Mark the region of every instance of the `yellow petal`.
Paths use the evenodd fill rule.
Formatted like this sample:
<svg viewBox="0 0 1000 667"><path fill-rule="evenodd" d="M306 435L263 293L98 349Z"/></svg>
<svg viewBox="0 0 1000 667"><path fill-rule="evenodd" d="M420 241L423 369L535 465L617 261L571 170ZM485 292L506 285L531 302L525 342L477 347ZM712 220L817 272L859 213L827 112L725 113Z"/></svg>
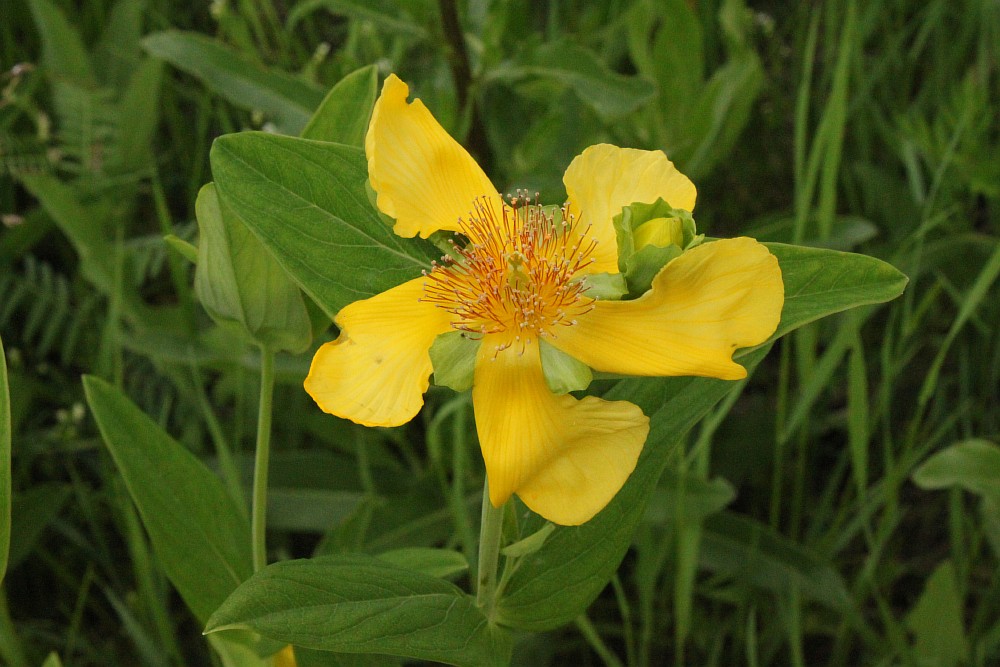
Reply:
<svg viewBox="0 0 1000 667"><path fill-rule="evenodd" d="M609 402L593 397L578 400L568 394L556 396L548 389L543 376L537 342L526 344L522 352L519 344L496 353L495 348L500 335L485 337L477 361L473 394L477 428L486 465L492 505L500 507L514 492L534 511L549 520L562 525L578 525L590 519L610 502L633 470L649 430L648 419L637 406L623 401Z"/></svg>
<svg viewBox="0 0 1000 667"><path fill-rule="evenodd" d="M477 197L486 196L498 197L495 188L468 152L445 131L419 99L407 104L408 86L391 73L375 106L365 142L370 182L377 195L377 206L384 213L396 219L394 232L402 237L427 236L438 230L459 231L458 219L467 217Z"/></svg>
<svg viewBox="0 0 1000 667"><path fill-rule="evenodd" d="M634 248L639 249L647 245L652 245L663 248L673 244L683 248L683 230L681 221L677 218L664 218L660 217L647 221L634 230Z"/></svg>
<svg viewBox="0 0 1000 667"><path fill-rule="evenodd" d="M304 385L306 390L324 411L366 426L398 426L412 419L421 408L432 370L429 350L436 336L450 329L450 314L434 305L422 302L424 278L416 278L368 299L352 303L340 311L335 320L341 332L338 338L321 346L315 355Z"/></svg>
<svg viewBox="0 0 1000 667"><path fill-rule="evenodd" d="M693 375L732 380L745 378L746 370L730 358L737 348L753 346L765 342L777 327L784 299L784 289L778 261L765 247L752 239L743 237L706 243L684 253L667 264L654 279L650 291L633 301L597 301L593 310L578 318L577 324L560 331L549 343L599 371L636 375L659 376Z"/></svg>
<svg viewBox="0 0 1000 667"><path fill-rule="evenodd" d="M570 212L581 221L582 229L591 228L587 236L599 242L593 256L597 260L591 268L592 272L618 272L616 237L612 221L622 208L636 202L653 203L660 197L673 207L690 211L694 208L696 193L693 183L677 169L662 151L649 151L598 144L587 148L571 162L565 173L563 181L566 188Z"/></svg>

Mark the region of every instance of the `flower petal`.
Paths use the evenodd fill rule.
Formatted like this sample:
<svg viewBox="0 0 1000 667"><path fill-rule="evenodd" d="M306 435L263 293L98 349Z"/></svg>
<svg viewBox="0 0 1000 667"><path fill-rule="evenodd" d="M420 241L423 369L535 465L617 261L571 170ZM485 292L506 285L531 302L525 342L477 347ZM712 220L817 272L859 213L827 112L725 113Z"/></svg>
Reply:
<svg viewBox="0 0 1000 667"><path fill-rule="evenodd" d="M341 310L335 320L341 331L339 338L321 346L314 357L304 387L324 411L366 426L398 426L412 419L423 405L423 393L427 390L432 369L429 350L436 337L450 329L450 314L438 307L421 301L424 280L421 276L368 299L352 303Z"/></svg>
<svg viewBox="0 0 1000 667"><path fill-rule="evenodd" d="M426 237L438 230L459 231L458 218L468 216L477 197L486 196L499 197L493 185L469 153L445 131L419 99L407 104L408 86L394 74L390 74L375 105L365 142L370 182L377 195L377 206L384 213L396 219L394 230L397 235L405 237Z"/></svg>
<svg viewBox="0 0 1000 667"><path fill-rule="evenodd" d="M696 197L695 186L687 177L680 173L662 151L649 151L599 144L588 147L569 164L563 179L567 194L570 212L580 220L584 229L590 226L588 237L599 242L593 254L596 260L591 268L591 272L618 272L616 236L612 220L624 207L636 202L653 203L660 197L675 208L693 210Z"/></svg>
<svg viewBox="0 0 1000 667"><path fill-rule="evenodd" d="M692 375L732 380L745 378L746 370L730 358L737 348L757 345L767 340L777 327L784 299L784 288L777 260L763 245L750 238L743 237L706 243L684 253L667 264L654 279L650 291L633 301L596 301L593 310L578 318L577 323L559 332L549 343L599 371L648 376Z"/></svg>
<svg viewBox="0 0 1000 667"><path fill-rule="evenodd" d="M488 474L491 503L500 507L514 492L534 511L549 520L562 525L578 525L590 519L614 497L634 468L649 430L648 419L637 406L623 401L609 402L593 397L578 400L568 394L556 396L548 389L543 376L538 342L527 343L522 351L518 345L496 352L499 335L485 337L477 361L473 396L477 428Z"/></svg>

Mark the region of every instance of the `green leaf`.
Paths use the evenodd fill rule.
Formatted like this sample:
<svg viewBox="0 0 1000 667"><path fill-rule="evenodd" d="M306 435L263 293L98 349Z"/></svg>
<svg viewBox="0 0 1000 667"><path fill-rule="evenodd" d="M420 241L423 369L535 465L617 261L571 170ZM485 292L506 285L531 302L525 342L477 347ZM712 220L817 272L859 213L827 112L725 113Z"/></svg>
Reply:
<svg viewBox="0 0 1000 667"><path fill-rule="evenodd" d="M831 314L859 306L886 302L900 296L909 279L890 264L869 256L830 250L773 243L764 243L778 259L785 287L785 299L780 322L771 341L794 329Z"/></svg>
<svg viewBox="0 0 1000 667"><path fill-rule="evenodd" d="M755 520L724 511L705 520L699 561L702 566L714 572L728 575L737 581L782 595L791 595L795 588L806 598L816 601L842 613L853 614L851 598L841 577L832 565L808 549Z"/></svg>
<svg viewBox="0 0 1000 667"><path fill-rule="evenodd" d="M749 121L751 111L764 82L764 70L757 55L751 51L747 51L740 57L731 61L714 73L701 92L687 117L684 133L698 143L675 156L689 176L696 179L707 172L728 154Z"/></svg>
<svg viewBox="0 0 1000 667"><path fill-rule="evenodd" d="M323 651L318 651L301 647L295 647L295 656L298 667L400 667L404 664L399 657L372 654L354 654L334 653Z"/></svg>
<svg viewBox="0 0 1000 667"><path fill-rule="evenodd" d="M57 653L54 651L49 653L45 660L40 667L62 667L63 665Z"/></svg>
<svg viewBox="0 0 1000 667"><path fill-rule="evenodd" d="M339 143L363 148L366 133L377 93L378 75L376 66L372 65L358 69L342 78L328 93L302 132L301 138Z"/></svg>
<svg viewBox="0 0 1000 667"><path fill-rule="evenodd" d="M669 458L680 438L734 387L734 383L706 378L679 377L651 379L630 379L619 382L603 397L609 400L627 400L639 406L650 418L650 434L636 467L628 481L606 508L590 521L578 527L557 527L538 551L521 558L497 605L497 619L505 625L524 630L541 631L553 629L572 621L593 601L615 573L630 544L635 529L644 515L646 505ZM766 347L754 351L740 361L751 371L767 352ZM522 530L529 533L541 527L542 519L534 517Z"/></svg>
<svg viewBox="0 0 1000 667"><path fill-rule="evenodd" d="M396 3L386 0L367 0L363 2L348 0L302 0L293 7L288 19L288 26L290 30L301 20L318 9L323 8L334 14L344 16L361 21L368 21L382 29L418 38L424 38L428 35L425 29L411 20L397 17L398 8Z"/></svg>
<svg viewBox="0 0 1000 667"><path fill-rule="evenodd" d="M11 509L12 499L11 476L11 422L10 397L6 363L2 339L0 339L0 582L2 582L7 569L10 545L11 531Z"/></svg>
<svg viewBox="0 0 1000 667"><path fill-rule="evenodd" d="M163 431L116 388L94 376L84 376L83 382L87 400L108 449L139 512L158 559L167 575L195 616L203 622L252 571L249 526L220 480L192 454Z"/></svg>
<svg viewBox="0 0 1000 667"><path fill-rule="evenodd" d="M704 48L701 22L692 7L684 0L668 0L657 4L661 15L659 22L651 21L662 26L653 39L651 64L659 92L661 104L665 107L677 106L687 109L697 97L699 90L703 85L704 71Z"/></svg>
<svg viewBox="0 0 1000 667"><path fill-rule="evenodd" d="M151 143L160 119L160 97L159 93L163 66L157 59L147 58L140 63L129 79L118 102L122 129L118 146L120 152L122 168L127 171L139 171L147 168L152 157Z"/></svg>
<svg viewBox="0 0 1000 667"><path fill-rule="evenodd" d="M272 484L268 494L268 529L283 531L324 533L332 527L342 523L353 514L365 499L364 492L307 488L296 488L279 486Z"/></svg>
<svg viewBox="0 0 1000 667"><path fill-rule="evenodd" d="M84 204L75 189L51 175L39 174L20 174L18 178L29 192L40 202L45 211L69 240L78 256L82 275L107 297L120 298L122 311L126 319L139 326L147 325L154 320L151 309L145 304L134 289L121 289L117 286L113 268L114 263L108 259L114 255L114 248L102 228L107 214L98 206ZM133 277L129 274L121 283L127 287L135 284Z"/></svg>
<svg viewBox="0 0 1000 667"><path fill-rule="evenodd" d="M240 586L209 619L205 632L246 628L274 640L314 649L353 653L382 653L459 665L507 665L512 641L505 631L489 624L471 597L446 581L390 564L372 556L341 555L281 562L265 567Z"/></svg>
<svg viewBox="0 0 1000 667"><path fill-rule="evenodd" d="M679 439L737 384L709 378L678 377L674 378L634 378L621 381L602 396L609 400L627 400L639 406L650 418L650 434L632 476L608 506L591 521L576 528L558 527L538 552L522 558L497 605L497 618L506 625L524 630L550 630L571 621L594 600L618 568L660 476ZM907 279L890 265L873 258L834 251L767 244L781 265L787 298L776 338L818 318L856 306L886 301L900 294ZM735 356L751 373L770 347L765 344L754 349L738 351ZM828 581L823 590L829 600L836 598Z"/></svg>
<svg viewBox="0 0 1000 667"><path fill-rule="evenodd" d="M29 489L13 497L11 504L11 518L8 568L15 568L28 557L36 546L45 529L57 518L71 494L71 488L67 485L56 483L37 483Z"/></svg>
<svg viewBox="0 0 1000 667"><path fill-rule="evenodd" d="M610 70L592 51L567 40L554 41L549 42L527 52L517 63L498 70L493 74L498 78L513 82L529 77L538 77L571 87L578 96L600 114L607 116L619 116L632 112L649 100L655 92L651 83L639 77L620 75Z"/></svg>
<svg viewBox="0 0 1000 667"><path fill-rule="evenodd" d="M117 0L107 17L100 39L94 50L94 58L95 68L103 84L115 88L124 87L129 81L137 64L141 63L142 50L141 37L143 18L147 8L147 0Z"/></svg>
<svg viewBox="0 0 1000 667"><path fill-rule="evenodd" d="M149 53L166 61L203 81L209 88L237 106L251 110L260 110L272 118L279 131L296 136L304 127L323 98L322 91L302 80L280 71L267 69L250 60L214 39L199 34L173 30L148 35L142 42Z"/></svg>
<svg viewBox="0 0 1000 667"><path fill-rule="evenodd" d="M987 495L983 497L980 503L980 512L982 520L982 528L985 535L995 554L1000 556L1000 496Z"/></svg>
<svg viewBox="0 0 1000 667"><path fill-rule="evenodd" d="M220 197L258 237L293 279L331 317L347 304L377 294L418 275L439 254L429 243L416 239L403 239L394 235L369 202L365 189L368 168L362 151L354 147L253 132L222 136L215 141L210 158Z"/></svg>
<svg viewBox="0 0 1000 667"><path fill-rule="evenodd" d="M47 0L30 0L30 7L37 28L42 38L42 62L54 78L68 80L87 87L95 87L96 83L89 56L78 32L57 7Z"/></svg>
<svg viewBox="0 0 1000 667"><path fill-rule="evenodd" d="M845 251L849 251L874 238L879 234L879 229L872 221L859 216L847 215L838 215L833 218L830 236L824 239L816 238L807 238L801 243L805 246ZM762 242L775 242L790 243L794 236L795 216L775 216L760 219L745 229L745 234ZM818 224L810 221L807 226Z"/></svg>
<svg viewBox="0 0 1000 667"><path fill-rule="evenodd" d="M260 657L254 649L246 642L233 639L220 635L212 635L207 638L209 644L215 652L224 667L273 667L273 662L269 659Z"/></svg>
<svg viewBox="0 0 1000 667"><path fill-rule="evenodd" d="M686 524L699 524L707 517L717 513L726 507L736 496L735 490L731 484L722 478L704 480L692 475L684 477L668 467L663 473L648 505L644 520L663 525L673 522L677 517L677 508L681 506L683 513L681 517Z"/></svg>
<svg viewBox="0 0 1000 667"><path fill-rule="evenodd" d="M1000 445L981 439L971 439L953 445L933 455L916 469L912 476L913 482L923 489L961 488L979 495L990 496L1000 499Z"/></svg>
<svg viewBox="0 0 1000 667"><path fill-rule="evenodd" d="M195 292L210 315L218 322L235 322L256 342L275 351L302 352L311 343L311 328L308 315L300 292L265 248L228 208L220 204L213 184L206 184L200 192L195 206L200 233L195 281Z"/></svg>
<svg viewBox="0 0 1000 667"><path fill-rule="evenodd" d="M109 241L102 232L101 225L95 223L93 212L83 204L72 187L47 174L25 174L18 176L24 186L41 204L73 246L81 264L81 271L85 277L106 295L112 294L114 282L111 263L108 259L111 250Z"/></svg>
<svg viewBox="0 0 1000 667"><path fill-rule="evenodd" d="M438 578L446 579L462 573L469 569L469 565L465 558L462 554L451 550L426 547L407 547L384 552L378 555L379 559L396 566Z"/></svg>
<svg viewBox="0 0 1000 667"><path fill-rule="evenodd" d="M906 624L915 635L915 648L921 664L948 667L969 661L969 648L962 622L965 606L958 589L955 568L949 559L938 566L928 580L922 594L906 619Z"/></svg>

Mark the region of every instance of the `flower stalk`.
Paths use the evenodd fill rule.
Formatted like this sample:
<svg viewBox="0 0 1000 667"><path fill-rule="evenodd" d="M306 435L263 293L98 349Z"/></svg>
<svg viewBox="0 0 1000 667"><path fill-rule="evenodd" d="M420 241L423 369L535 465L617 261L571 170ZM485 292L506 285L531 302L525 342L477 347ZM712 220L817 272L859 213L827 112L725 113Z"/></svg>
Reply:
<svg viewBox="0 0 1000 667"><path fill-rule="evenodd" d="M252 512L251 527L253 568L255 573L267 565L266 546L266 514L270 443L273 401L274 375L274 352L266 346L261 345L261 358L260 394L252 498Z"/></svg>
<svg viewBox="0 0 1000 667"><path fill-rule="evenodd" d="M495 602L497 586L497 573L502 536L502 530L505 504L498 508L494 507L490 501L489 484L487 479L484 484L482 507L476 594L478 606L482 609L486 618L491 618Z"/></svg>

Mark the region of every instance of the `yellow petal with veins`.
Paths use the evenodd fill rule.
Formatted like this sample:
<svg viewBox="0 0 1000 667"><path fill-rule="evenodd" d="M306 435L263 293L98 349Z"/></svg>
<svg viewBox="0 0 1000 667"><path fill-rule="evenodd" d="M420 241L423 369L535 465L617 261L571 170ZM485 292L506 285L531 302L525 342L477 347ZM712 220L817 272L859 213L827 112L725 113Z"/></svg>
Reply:
<svg viewBox="0 0 1000 667"><path fill-rule="evenodd" d="M499 198L493 185L469 153L445 131L419 99L407 104L408 86L394 74L390 74L375 105L365 142L370 182L377 195L377 206L384 213L396 219L394 230L398 236L412 237L418 234L425 238L437 230L459 231L458 218L467 218L477 197L488 196Z"/></svg>
<svg viewBox="0 0 1000 667"><path fill-rule="evenodd" d="M650 151L599 144L587 148L571 162L563 178L567 193L570 213L580 220L583 230L590 226L589 238L599 241L594 253L596 260L590 270L595 273L605 272L618 273L617 257L618 252L613 219L624 207L637 202L652 203L661 198L675 208L692 211L695 205L696 189L692 182L678 170L662 151Z"/></svg>
<svg viewBox="0 0 1000 667"><path fill-rule="evenodd" d="M706 243L684 253L667 264L654 279L650 291L633 301L596 301L592 311L578 317L576 324L559 331L549 343L599 371L646 376L671 376L690 375L732 380L744 378L747 370L730 359L735 349L762 344L777 328L784 300L784 289L778 261L763 245L750 238L743 237Z"/></svg>
<svg viewBox="0 0 1000 667"><path fill-rule="evenodd" d="M568 394L556 396L548 389L543 376L538 341L495 351L501 335L485 336L477 359L473 392L476 422L488 477L491 503L499 508L514 492L534 511L552 522L564 525L577 525L587 521L608 504L634 469L649 430L648 419L636 405L622 401L611 402L592 397L578 400Z"/></svg>
<svg viewBox="0 0 1000 667"><path fill-rule="evenodd" d="M450 314L437 307L422 301L424 277L407 282L368 299L352 303L341 310L334 320L342 332L338 338L321 346L314 357L304 387L324 411L366 426L397 426L412 420L423 404L423 393L427 390L432 369L429 350L438 335L450 330Z"/></svg>

